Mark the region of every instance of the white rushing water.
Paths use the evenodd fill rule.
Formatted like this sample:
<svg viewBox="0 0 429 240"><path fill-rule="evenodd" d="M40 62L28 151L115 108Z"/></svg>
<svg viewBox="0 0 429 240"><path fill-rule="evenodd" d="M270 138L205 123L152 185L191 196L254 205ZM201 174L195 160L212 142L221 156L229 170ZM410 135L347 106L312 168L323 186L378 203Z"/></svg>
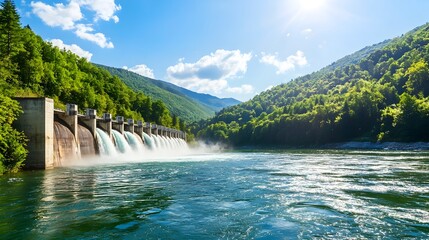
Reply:
<svg viewBox="0 0 429 240"><path fill-rule="evenodd" d="M155 150L156 149L156 145L152 136L147 135L149 134L143 133L144 140L145 144L146 147L152 150Z"/></svg>
<svg viewBox="0 0 429 240"><path fill-rule="evenodd" d="M138 139L138 136L137 136L130 132L124 132L125 137L127 141L131 147L134 152L142 152L144 151L144 147L142 139L139 137L141 139Z"/></svg>
<svg viewBox="0 0 429 240"><path fill-rule="evenodd" d="M122 134L116 130L112 130L112 138L106 132L101 129L97 128L96 132L97 134L97 139L100 155L104 159L108 158L114 161L126 161L135 159L139 160L152 159L156 159L173 156L177 157L177 156L189 153L189 148L186 142L182 139L156 135L149 135L144 132L142 138L138 135L126 131Z"/></svg>
<svg viewBox="0 0 429 240"><path fill-rule="evenodd" d="M117 152L114 144L107 133L102 130L98 128L96 130L98 146L99 147L100 155L109 156L116 156L117 154Z"/></svg>
<svg viewBox="0 0 429 240"><path fill-rule="evenodd" d="M131 147L129 143L121 133L115 130L112 130L112 134L115 144L116 148L122 153L124 153L126 154L131 152L132 151Z"/></svg>

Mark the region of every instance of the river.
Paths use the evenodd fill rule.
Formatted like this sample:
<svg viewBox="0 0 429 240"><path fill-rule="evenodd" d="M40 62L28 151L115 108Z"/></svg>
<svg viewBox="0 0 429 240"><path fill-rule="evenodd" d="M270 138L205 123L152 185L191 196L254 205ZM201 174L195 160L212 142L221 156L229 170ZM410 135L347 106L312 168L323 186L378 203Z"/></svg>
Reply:
<svg viewBox="0 0 429 240"><path fill-rule="evenodd" d="M307 150L298 151L249 152L223 152L207 154L196 154L168 159L159 159L69 167L53 170L24 172L0 177L0 239L7 239L402 239L406 238L429 239L429 152L415 152Z"/></svg>

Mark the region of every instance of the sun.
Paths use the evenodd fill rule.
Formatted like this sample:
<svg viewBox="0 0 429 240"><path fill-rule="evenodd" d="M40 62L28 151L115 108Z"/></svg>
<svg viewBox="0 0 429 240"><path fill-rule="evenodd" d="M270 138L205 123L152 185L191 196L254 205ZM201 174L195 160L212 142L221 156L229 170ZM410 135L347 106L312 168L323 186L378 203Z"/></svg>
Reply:
<svg viewBox="0 0 429 240"><path fill-rule="evenodd" d="M299 2L299 6L301 11L306 12L314 12L319 11L323 8L324 8L326 4L326 0L298 0Z"/></svg>
<svg viewBox="0 0 429 240"><path fill-rule="evenodd" d="M283 9L288 9L282 12L283 16L287 19L286 23L283 25L287 28L294 24L305 24L304 29L311 25L315 26L318 25L326 25L332 23L333 16L337 15L339 10L335 4L338 0L291 0L287 1L282 2Z"/></svg>

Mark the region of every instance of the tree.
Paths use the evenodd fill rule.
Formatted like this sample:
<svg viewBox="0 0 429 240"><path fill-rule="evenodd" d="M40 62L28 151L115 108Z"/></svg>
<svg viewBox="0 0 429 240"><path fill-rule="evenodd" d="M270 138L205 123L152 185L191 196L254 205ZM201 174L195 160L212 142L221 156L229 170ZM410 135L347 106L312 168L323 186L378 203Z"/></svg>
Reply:
<svg viewBox="0 0 429 240"><path fill-rule="evenodd" d="M19 72L19 79L22 85L26 87L39 88L37 85L41 83L41 79L43 74L43 62L41 53L42 51L41 42L44 42L36 35L35 35L29 27L25 27L22 31L22 40L24 43L24 47L16 56L16 60L18 64Z"/></svg>
<svg viewBox="0 0 429 240"><path fill-rule="evenodd" d="M5 0L1 5L2 9L0 11L0 52L2 56L6 56L10 57L17 53L22 47L22 45L20 42L21 33L21 29L20 18L17 12L13 1L9 0Z"/></svg>
<svg viewBox="0 0 429 240"><path fill-rule="evenodd" d="M15 172L19 170L23 163L26 158L28 152L25 148L26 139L23 133L19 132L12 127L13 122L22 111L20 107L18 102L8 97L0 95L0 175L6 172Z"/></svg>
<svg viewBox="0 0 429 240"><path fill-rule="evenodd" d="M0 77L8 84L17 85L17 79L18 65L14 62L13 58L18 52L22 47L20 40L20 33L21 29L19 19L14 3L10 0L6 0L1 4L0 15L0 73Z"/></svg>
<svg viewBox="0 0 429 240"><path fill-rule="evenodd" d="M406 76L408 76L408 79L406 83L407 90L414 95L423 94L424 96L428 96L429 94L429 67L427 63L423 60L421 60L411 65L411 66L406 72Z"/></svg>
<svg viewBox="0 0 429 240"><path fill-rule="evenodd" d="M167 127L172 125L172 118L168 110L163 102L158 100L153 102L152 105L151 120L158 124L160 124Z"/></svg>
<svg viewBox="0 0 429 240"><path fill-rule="evenodd" d="M178 129L180 129L180 120L177 115L173 115L172 120L172 127Z"/></svg>

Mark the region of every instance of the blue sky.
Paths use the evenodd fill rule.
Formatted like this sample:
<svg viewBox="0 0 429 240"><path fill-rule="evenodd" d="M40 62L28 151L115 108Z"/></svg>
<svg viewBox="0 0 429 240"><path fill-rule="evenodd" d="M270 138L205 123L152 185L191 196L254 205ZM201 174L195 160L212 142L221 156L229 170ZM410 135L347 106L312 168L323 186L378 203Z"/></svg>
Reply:
<svg viewBox="0 0 429 240"><path fill-rule="evenodd" d="M317 70L344 56L365 47L402 34L429 21L429 1L422 0L219 0L50 0L15 0L23 25L29 24L33 30L47 41L51 41L54 45L69 49L79 55L87 58L92 62L131 70L143 75L171 82L194 91L212 94L221 97L233 97L240 100L246 100L271 87Z"/></svg>

